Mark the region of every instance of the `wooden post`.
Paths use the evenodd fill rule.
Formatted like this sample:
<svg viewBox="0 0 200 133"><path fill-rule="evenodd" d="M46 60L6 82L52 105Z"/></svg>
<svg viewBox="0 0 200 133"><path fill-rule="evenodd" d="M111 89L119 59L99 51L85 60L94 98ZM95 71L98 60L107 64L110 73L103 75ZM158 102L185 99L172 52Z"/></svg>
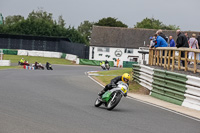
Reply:
<svg viewBox="0 0 200 133"><path fill-rule="evenodd" d="M174 70L175 66L175 50L173 50L172 63L172 70Z"/></svg>
<svg viewBox="0 0 200 133"><path fill-rule="evenodd" d="M157 53L155 49L154 48L153 53L154 54L153 57L154 57L153 60L153 65L156 65L156 57Z"/></svg>
<svg viewBox="0 0 200 133"><path fill-rule="evenodd" d="M168 59L168 64L167 68L169 71L170 65L171 54L171 50L169 50Z"/></svg>
<svg viewBox="0 0 200 133"><path fill-rule="evenodd" d="M181 68L180 63L181 65L181 51L179 51L178 62L178 70L182 69Z"/></svg>
<svg viewBox="0 0 200 133"><path fill-rule="evenodd" d="M161 50L160 63L161 68L162 66L163 62L162 64L163 54L163 50Z"/></svg>
<svg viewBox="0 0 200 133"><path fill-rule="evenodd" d="M151 57L152 59L151 54L152 49L149 49L149 59L148 64L151 65Z"/></svg>
<svg viewBox="0 0 200 133"><path fill-rule="evenodd" d="M185 51L185 71L188 71L188 53L189 52Z"/></svg>
<svg viewBox="0 0 200 133"><path fill-rule="evenodd" d="M166 68L167 55L167 52L169 51L165 50L164 61L164 68Z"/></svg>
<svg viewBox="0 0 200 133"><path fill-rule="evenodd" d="M160 50L157 50L157 62L156 64L158 67L159 63L159 56Z"/></svg>
<svg viewBox="0 0 200 133"><path fill-rule="evenodd" d="M196 52L194 52L194 73L198 72L197 71L197 63L196 56Z"/></svg>
<svg viewBox="0 0 200 133"><path fill-rule="evenodd" d="M151 67L153 65L154 55L154 50L152 48L151 53L151 57L152 55L151 60Z"/></svg>

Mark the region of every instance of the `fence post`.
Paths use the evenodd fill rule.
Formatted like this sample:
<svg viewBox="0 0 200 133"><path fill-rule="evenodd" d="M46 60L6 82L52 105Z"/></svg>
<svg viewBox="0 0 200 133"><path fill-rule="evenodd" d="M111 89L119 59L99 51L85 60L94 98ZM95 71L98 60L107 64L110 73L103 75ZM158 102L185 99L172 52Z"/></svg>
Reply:
<svg viewBox="0 0 200 133"><path fill-rule="evenodd" d="M151 65L151 61L152 55L151 53L152 49L149 49L149 65Z"/></svg>
<svg viewBox="0 0 200 133"><path fill-rule="evenodd" d="M175 50L173 50L173 51L172 64L172 70L174 70L175 66Z"/></svg>
<svg viewBox="0 0 200 133"><path fill-rule="evenodd" d="M159 63L159 58L160 50L157 50L157 64L156 64L158 67Z"/></svg>
<svg viewBox="0 0 200 133"><path fill-rule="evenodd" d="M167 69L169 70L170 66L171 56L171 50L169 50L168 57L168 65Z"/></svg>
<svg viewBox="0 0 200 133"><path fill-rule="evenodd" d="M180 64L181 62L181 50L179 51L178 62L178 70L182 69L181 68Z"/></svg>
<svg viewBox="0 0 200 133"><path fill-rule="evenodd" d="M189 52L185 51L185 71L189 70L188 69L188 53Z"/></svg>
<svg viewBox="0 0 200 133"><path fill-rule="evenodd" d="M194 52L194 73L198 72L197 71L197 63L196 56L196 52Z"/></svg>
<svg viewBox="0 0 200 133"><path fill-rule="evenodd" d="M166 68L166 63L167 59L166 61L167 57L167 54L168 50L165 50L164 61L164 68Z"/></svg>
<svg viewBox="0 0 200 133"><path fill-rule="evenodd" d="M161 50L160 63L161 68L163 63L163 61L162 63L163 57L163 50Z"/></svg>

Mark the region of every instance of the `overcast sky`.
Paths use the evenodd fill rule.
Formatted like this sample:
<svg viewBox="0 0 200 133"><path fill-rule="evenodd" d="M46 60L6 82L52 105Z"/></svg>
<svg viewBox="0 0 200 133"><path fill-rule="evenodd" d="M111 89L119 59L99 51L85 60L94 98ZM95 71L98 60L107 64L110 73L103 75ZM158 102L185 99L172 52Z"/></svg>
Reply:
<svg viewBox="0 0 200 133"><path fill-rule="evenodd" d="M34 10L36 10L41 7L43 10L53 14L53 18L57 20L59 15L62 15L67 27L70 25L77 27L81 24L80 23L86 20L92 22L96 22L101 19L107 17L114 17L126 24L131 28L138 22L141 22L144 18L148 17L149 18L153 17L160 20L165 24L169 25L170 24L178 26L183 30L200 31L200 0L0 0L0 13L2 13L4 17L11 15L21 15L27 18L28 14Z"/></svg>

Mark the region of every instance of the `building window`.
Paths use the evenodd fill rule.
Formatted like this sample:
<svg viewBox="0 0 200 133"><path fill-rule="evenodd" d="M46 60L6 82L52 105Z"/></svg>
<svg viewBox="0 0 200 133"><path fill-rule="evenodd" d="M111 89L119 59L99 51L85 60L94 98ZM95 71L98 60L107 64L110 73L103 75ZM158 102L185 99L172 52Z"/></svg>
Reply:
<svg viewBox="0 0 200 133"><path fill-rule="evenodd" d="M126 48L124 52L125 53L131 53L132 54L133 53L133 49L128 49Z"/></svg>
<svg viewBox="0 0 200 133"><path fill-rule="evenodd" d="M110 48L102 48L100 46L97 50L99 51L97 52L110 52Z"/></svg>

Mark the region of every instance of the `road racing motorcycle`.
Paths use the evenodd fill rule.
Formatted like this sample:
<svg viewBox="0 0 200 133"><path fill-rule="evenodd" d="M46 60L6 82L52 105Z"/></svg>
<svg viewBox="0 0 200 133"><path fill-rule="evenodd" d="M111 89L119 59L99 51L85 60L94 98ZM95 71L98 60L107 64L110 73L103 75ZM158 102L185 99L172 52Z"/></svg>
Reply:
<svg viewBox="0 0 200 133"><path fill-rule="evenodd" d="M107 109L107 110L111 110L115 108L118 104L123 96L127 96L127 93L129 89L127 84L121 81L120 81L116 84L118 85L114 88L105 92L102 96L99 96L96 100L94 104L95 107L98 107L102 105L103 103Z"/></svg>

